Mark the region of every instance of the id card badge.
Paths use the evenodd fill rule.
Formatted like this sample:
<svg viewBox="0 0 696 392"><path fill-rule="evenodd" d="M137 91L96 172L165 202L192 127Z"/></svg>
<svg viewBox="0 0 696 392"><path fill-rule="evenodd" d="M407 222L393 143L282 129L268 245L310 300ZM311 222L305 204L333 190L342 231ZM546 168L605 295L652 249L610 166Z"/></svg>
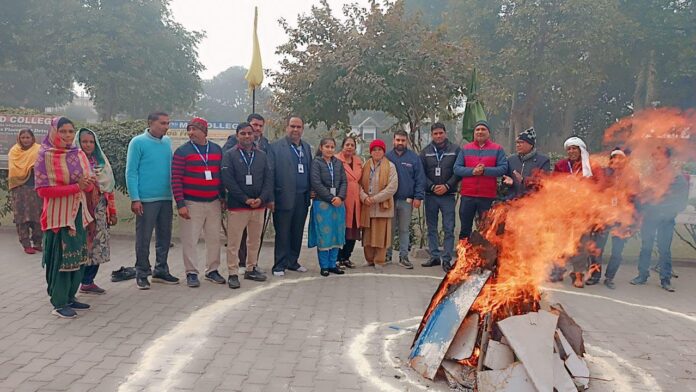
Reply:
<svg viewBox="0 0 696 392"><path fill-rule="evenodd" d="M330 191L331 195L335 197L336 195L336 189L337 188L334 187L330 188Z"/></svg>
<svg viewBox="0 0 696 392"><path fill-rule="evenodd" d="M212 172L209 170L205 170L204 175L205 173L205 178L207 181L211 181L213 179L212 176Z"/></svg>
<svg viewBox="0 0 696 392"><path fill-rule="evenodd" d="M435 176L439 176L437 177L441 176L441 169L440 167L436 167L435 170Z"/></svg>
<svg viewBox="0 0 696 392"><path fill-rule="evenodd" d="M303 174L305 172L304 169L304 165L301 163L299 163L298 166L298 173Z"/></svg>
<svg viewBox="0 0 696 392"><path fill-rule="evenodd" d="M249 174L245 176L245 184L248 185L253 185L253 179L252 175Z"/></svg>

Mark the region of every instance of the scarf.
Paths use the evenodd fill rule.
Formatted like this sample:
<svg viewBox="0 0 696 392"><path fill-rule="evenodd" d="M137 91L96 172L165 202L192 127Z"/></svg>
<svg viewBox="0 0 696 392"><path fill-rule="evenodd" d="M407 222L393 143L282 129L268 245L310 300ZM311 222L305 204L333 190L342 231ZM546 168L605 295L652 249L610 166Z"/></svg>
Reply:
<svg viewBox="0 0 696 392"><path fill-rule="evenodd" d="M378 174L378 186L376 190L373 189L373 193L370 196L377 194L387 187L388 183L389 183L390 169L389 161L384 157L378 166L375 170ZM370 187L371 178L370 174L371 170L374 165L374 161L371 157L363 167L361 182L361 185L366 192L366 194ZM370 207L361 208L361 227L370 227ZM392 208L393 199L391 198L378 204L380 208L386 210Z"/></svg>
<svg viewBox="0 0 696 392"><path fill-rule="evenodd" d="M352 178L353 180L357 180L359 176L356 170L361 167L362 162L359 156L354 154L352 157L352 164L347 164L348 158L341 152L336 155L339 160L345 164L344 166L346 174Z"/></svg>
<svg viewBox="0 0 696 392"><path fill-rule="evenodd" d="M52 120L50 129L39 150L38 157L34 168L35 172L35 188L77 184L83 176L92 174L89 162L85 154L75 144L65 145L60 138L57 131L57 125L60 118L56 117ZM67 227L75 231L75 220L81 204L87 205L84 192L61 197L44 199L44 210L42 214L42 229L46 230ZM83 227L87 226L93 219L89 212L83 209L82 218Z"/></svg>
<svg viewBox="0 0 696 392"><path fill-rule="evenodd" d="M571 137L564 142L564 148L566 149L570 146L575 146L579 147L581 151L581 155L582 171L583 177L592 177L593 175L592 170L590 164L589 153L587 149L586 145L583 140L578 137Z"/></svg>
<svg viewBox="0 0 696 392"><path fill-rule="evenodd" d="M9 186L9 190L23 185L29 180L30 176L38 157L40 145L34 142L32 146L26 149L23 149L19 140L19 134L17 137L17 144L11 148L8 154L8 160L9 172L8 176Z"/></svg>
<svg viewBox="0 0 696 392"><path fill-rule="evenodd" d="M529 153L525 154L518 154L522 162L525 162L535 156L537 152L536 148L533 148Z"/></svg>
<svg viewBox="0 0 696 392"><path fill-rule="evenodd" d="M114 191L115 185L115 181L112 168L106 155L103 151L100 145L99 140L95 132L86 128L81 128L77 136L79 144L79 137L84 133L88 133L92 135L95 141L95 148L91 156L95 162L92 168L97 178L100 193L110 193Z"/></svg>

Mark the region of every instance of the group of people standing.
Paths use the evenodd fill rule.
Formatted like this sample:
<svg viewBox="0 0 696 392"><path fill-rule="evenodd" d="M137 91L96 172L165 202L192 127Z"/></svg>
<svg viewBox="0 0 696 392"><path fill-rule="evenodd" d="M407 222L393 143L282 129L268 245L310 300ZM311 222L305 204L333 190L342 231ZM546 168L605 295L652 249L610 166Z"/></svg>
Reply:
<svg viewBox="0 0 696 392"><path fill-rule="evenodd" d="M369 144L369 158L364 162L357 152L357 139L347 135L339 147L335 138L322 138L315 154L303 138L304 122L300 116L287 117L284 136L271 144L263 134L264 117L252 113L222 147L208 139L208 122L196 116L187 124L188 141L174 150L168 136L169 116L162 111L148 115L148 128L129 142L125 177L136 226L136 286L143 290L150 289L150 281L176 285L180 281L169 272L168 255L171 241L174 203L180 220L180 234L187 286L200 287L197 245L202 234L206 240L204 279L234 289L240 288L239 270L245 268L243 279L262 282L268 278L258 263L263 230L271 213L276 234L272 275L283 276L288 271L307 272L299 262L305 224L309 213L308 246L316 247L321 276L344 274L344 268L356 268L351 258L357 240L362 240L366 264L379 272L391 259L392 241L398 238L398 265L413 269L409 256L412 212L424 203L430 257L422 267L439 266L448 271L456 259L454 246L455 208L459 194L460 240L470 237L475 219L484 215L498 198L499 182L507 189L507 200L521 197L537 188L541 174L552 172L550 159L536 151L536 134L533 128L520 133L516 141L516 153L508 157L501 146L491 140L491 128L484 120L475 125L473 141L460 147L448 140L444 123L431 125L431 142L418 154L408 148L408 133L396 130L391 151L378 138ZM38 145L31 130L21 130L9 155L9 178L18 236L26 254L41 252L54 314L69 319L90 306L76 300L75 293L101 294L105 291L93 282L100 264L110 260L109 227L118 221L114 200L114 174L94 131L84 128L77 131L69 118L55 118L43 143ZM686 182L681 174L671 169L669 148L658 148L653 157L655 174L674 178L666 197L656 202L638 204L642 217L639 275L630 283L643 285L649 277L648 267L655 237L658 243L662 287L672 292L670 247L675 216L686 204ZM598 283L601 277L601 255L587 251L592 247L602 249L611 232L612 253L603 283L612 289L626 235L604 228L586 235L576 254L568 262L575 287ZM558 161L552 171L565 175L596 177L601 173L608 186L625 187L628 152L616 148L611 154L609 168L594 167L583 140L574 136L564 143L568 158ZM221 235L224 229L227 239L227 280L220 273ZM550 280L562 280L565 268L555 266ZM150 264L150 241L155 231L155 266Z"/></svg>

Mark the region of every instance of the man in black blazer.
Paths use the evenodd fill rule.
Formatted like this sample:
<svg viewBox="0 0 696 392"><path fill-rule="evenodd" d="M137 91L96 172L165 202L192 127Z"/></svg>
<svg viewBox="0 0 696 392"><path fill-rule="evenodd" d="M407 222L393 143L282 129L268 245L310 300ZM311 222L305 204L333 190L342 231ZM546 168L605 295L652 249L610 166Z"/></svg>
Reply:
<svg viewBox="0 0 696 392"><path fill-rule="evenodd" d="M301 117L294 115L287 118L286 126L286 137L278 140L270 145L269 156L274 177L274 187L275 199L273 217L275 232L275 241L273 275L278 276L283 276L286 269L305 273L307 269L298 263L302 242L304 227L310 203L310 169L312 158L311 148L308 143L301 140L304 128L304 122Z"/></svg>

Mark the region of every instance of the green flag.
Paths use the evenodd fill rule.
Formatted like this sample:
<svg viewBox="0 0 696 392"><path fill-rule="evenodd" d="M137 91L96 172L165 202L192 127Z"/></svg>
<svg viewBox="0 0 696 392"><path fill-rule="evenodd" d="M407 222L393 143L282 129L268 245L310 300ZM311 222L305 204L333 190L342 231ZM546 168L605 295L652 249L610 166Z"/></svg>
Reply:
<svg viewBox="0 0 696 392"><path fill-rule="evenodd" d="M462 133L463 139L470 142L473 140L473 132L474 126L478 121L487 120L483 103L478 98L477 92L478 88L477 73L476 69L474 67L471 80L467 94L467 99L463 118Z"/></svg>

